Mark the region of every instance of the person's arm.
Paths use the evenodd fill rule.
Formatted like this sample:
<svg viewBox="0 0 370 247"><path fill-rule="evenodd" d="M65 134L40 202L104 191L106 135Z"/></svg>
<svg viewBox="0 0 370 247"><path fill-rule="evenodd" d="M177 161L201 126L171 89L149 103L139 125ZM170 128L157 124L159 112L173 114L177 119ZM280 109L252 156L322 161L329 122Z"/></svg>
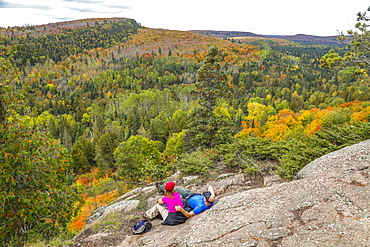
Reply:
<svg viewBox="0 0 370 247"><path fill-rule="evenodd" d="M211 195L209 199L207 200L210 202L214 202L215 198L215 194L212 186L211 185L208 187L208 191L212 192L211 193Z"/></svg>
<svg viewBox="0 0 370 247"><path fill-rule="evenodd" d="M195 215L195 214L192 210L190 213L185 210L180 206L175 206L175 209L180 212L181 212L188 218L189 218Z"/></svg>
<svg viewBox="0 0 370 247"><path fill-rule="evenodd" d="M163 199L158 199L157 203L161 205L163 205L165 203L161 200Z"/></svg>

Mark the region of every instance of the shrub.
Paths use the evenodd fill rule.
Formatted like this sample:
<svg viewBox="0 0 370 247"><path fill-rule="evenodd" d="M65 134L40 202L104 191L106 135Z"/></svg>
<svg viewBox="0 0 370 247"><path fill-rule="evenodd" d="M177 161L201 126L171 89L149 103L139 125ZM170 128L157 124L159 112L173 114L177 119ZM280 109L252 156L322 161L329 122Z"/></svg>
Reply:
<svg viewBox="0 0 370 247"><path fill-rule="evenodd" d="M263 139L259 137L246 136L242 139L235 140L235 142L231 144L220 145L215 149L219 156L219 159L223 160L224 164L226 168L239 168L243 169L251 167L251 160L278 160L281 156L282 151L283 147L277 142L272 142L269 140Z"/></svg>
<svg viewBox="0 0 370 247"><path fill-rule="evenodd" d="M209 173L210 169L210 168L213 164L213 163L210 158L210 157L206 152L202 151L198 151L191 153L182 155L178 162L176 163L176 167L182 172L185 174L190 175L199 175L199 174L203 175Z"/></svg>
<svg viewBox="0 0 370 247"><path fill-rule="evenodd" d="M282 155L281 159L279 160L282 166L278 167L277 173L282 177L287 179L291 179L307 164L317 158L323 155L332 151L336 150L336 146L330 143L328 140L322 139L315 135L310 136L303 134L298 138L286 141L282 141L281 144L286 147L286 151Z"/></svg>
<svg viewBox="0 0 370 247"><path fill-rule="evenodd" d="M299 135L295 138L281 143L282 145L286 146L286 150L280 159L281 167L278 168L278 174L284 178L291 179L307 164L317 158L334 151L370 138L370 123L367 122L361 123L348 124L340 126L337 125L324 128L312 135L307 135L303 134Z"/></svg>

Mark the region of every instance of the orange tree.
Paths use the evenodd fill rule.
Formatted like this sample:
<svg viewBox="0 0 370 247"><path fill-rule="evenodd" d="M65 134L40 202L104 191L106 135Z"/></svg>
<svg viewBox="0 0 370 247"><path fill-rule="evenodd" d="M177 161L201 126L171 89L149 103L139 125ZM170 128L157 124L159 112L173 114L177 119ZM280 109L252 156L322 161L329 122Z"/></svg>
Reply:
<svg viewBox="0 0 370 247"><path fill-rule="evenodd" d="M19 115L24 112L25 108L22 104L22 98L25 94L20 92L22 88L15 88L21 84L17 82L18 74L17 69L11 64L11 53L4 47L0 47L3 56L0 56L0 84L2 92L0 98L1 112L0 127L0 242L6 246L23 246L27 240L48 239L67 227L73 213L72 207L77 197L73 191L68 185L68 178L67 174L69 166L66 150L60 144L45 133L35 130L32 126L30 117Z"/></svg>
<svg viewBox="0 0 370 247"><path fill-rule="evenodd" d="M73 219L73 220L69 226L69 229L73 232L79 231L84 228L86 224L86 220L92 213L96 208L106 205L116 199L121 195L128 191L126 184L120 181L115 181L112 177L117 175L115 173L109 174L105 174L104 177L101 177L101 172L99 168L95 167L91 169L91 172L80 175L76 177L76 181L74 187L83 198L83 200L79 201L75 204L77 208L81 208L79 212Z"/></svg>

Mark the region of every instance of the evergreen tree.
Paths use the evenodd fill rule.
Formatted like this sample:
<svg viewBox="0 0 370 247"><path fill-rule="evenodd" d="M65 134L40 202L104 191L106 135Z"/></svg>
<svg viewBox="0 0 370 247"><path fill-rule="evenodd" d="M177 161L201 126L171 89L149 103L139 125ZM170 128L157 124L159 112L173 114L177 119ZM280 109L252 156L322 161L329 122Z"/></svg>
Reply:
<svg viewBox="0 0 370 247"><path fill-rule="evenodd" d="M70 156L71 156L72 163L71 167L74 173L78 173L79 174L89 172L91 168L92 168L97 165L94 159L95 155L95 151L93 142L89 140L84 138L80 138L73 146L71 150Z"/></svg>
<svg viewBox="0 0 370 247"><path fill-rule="evenodd" d="M129 126L130 135L137 135L138 133L139 127L140 129L141 121L140 116L139 116L137 107L133 107L135 108L130 112L128 116L127 122L128 128Z"/></svg>
<svg viewBox="0 0 370 247"><path fill-rule="evenodd" d="M114 150L115 150L119 143L118 136L116 133L112 132L107 132L101 136L97 144L96 143L95 151L96 153L95 160L97 163L98 167L102 168L104 170L108 169L115 168L115 159L113 155Z"/></svg>
<svg viewBox="0 0 370 247"><path fill-rule="evenodd" d="M231 122L227 119L221 116L217 116L214 112L216 106L219 99L224 98L229 98L231 94L230 92L225 73L220 70L220 63L218 58L219 52L217 47L213 47L209 50L203 66L199 69L197 77L196 88L193 92L198 97L199 106L192 110L190 114L190 121L185 135L186 149L191 150L211 148L216 145L228 142L231 138Z"/></svg>
<svg viewBox="0 0 370 247"><path fill-rule="evenodd" d="M357 15L357 22L354 28L348 31L346 35L342 33L339 39L344 40L350 40L349 45L348 43L347 48L351 50L342 56L336 52L332 49L326 54L321 58L320 62L323 67L333 68L335 66L351 66L355 65L359 67L359 69L365 69L369 70L370 62L369 55L369 48L370 44L369 40L370 36L370 19L366 12L359 12ZM357 73L364 73L365 71L358 70ZM367 10L370 11L370 8Z"/></svg>

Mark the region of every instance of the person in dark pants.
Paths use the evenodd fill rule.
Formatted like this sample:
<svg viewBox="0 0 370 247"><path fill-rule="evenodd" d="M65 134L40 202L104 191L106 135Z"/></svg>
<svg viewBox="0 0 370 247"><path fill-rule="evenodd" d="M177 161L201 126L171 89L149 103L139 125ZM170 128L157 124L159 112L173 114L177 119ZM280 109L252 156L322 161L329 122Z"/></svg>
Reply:
<svg viewBox="0 0 370 247"><path fill-rule="evenodd" d="M202 194L191 194L186 200L184 204L185 204L185 208L190 207L192 211L187 211L182 207L176 206L175 209L183 214L188 218L189 218L211 208L213 206L215 198L215 194L213 189L210 185L207 192L203 192Z"/></svg>

